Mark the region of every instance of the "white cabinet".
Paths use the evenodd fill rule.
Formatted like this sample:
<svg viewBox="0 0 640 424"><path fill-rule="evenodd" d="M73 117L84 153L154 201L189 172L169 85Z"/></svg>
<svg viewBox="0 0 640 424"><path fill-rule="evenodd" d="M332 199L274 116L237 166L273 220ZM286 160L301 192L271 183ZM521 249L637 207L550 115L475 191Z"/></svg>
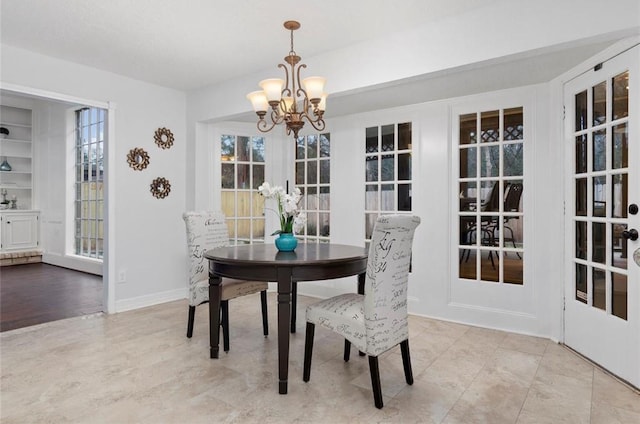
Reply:
<svg viewBox="0 0 640 424"><path fill-rule="evenodd" d="M0 105L0 127L4 128L10 134L0 134L0 189L3 194L6 189L7 194L6 199L10 201L16 199L17 208L27 210L33 208L33 182L32 178L33 166L32 127L32 110L22 108ZM7 163L12 170L4 169ZM0 201L4 200L0 195Z"/></svg>
<svg viewBox="0 0 640 424"><path fill-rule="evenodd" d="M0 212L0 251L11 251L35 249L39 246L39 211L31 211L17 210L15 211L4 211Z"/></svg>

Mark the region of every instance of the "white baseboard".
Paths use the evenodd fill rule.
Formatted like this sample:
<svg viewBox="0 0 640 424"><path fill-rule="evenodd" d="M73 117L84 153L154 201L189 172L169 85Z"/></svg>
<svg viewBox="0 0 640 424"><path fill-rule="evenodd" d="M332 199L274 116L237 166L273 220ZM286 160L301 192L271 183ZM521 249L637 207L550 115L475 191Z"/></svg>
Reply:
<svg viewBox="0 0 640 424"><path fill-rule="evenodd" d="M186 288L172 290L121 300L116 300L115 305L115 313L122 312L174 301L188 298L187 297L187 288Z"/></svg>
<svg viewBox="0 0 640 424"><path fill-rule="evenodd" d="M103 262L98 260L88 259L80 258L82 257L55 254L49 253L43 253L42 258L42 262L48 264L71 269L96 275L103 275Z"/></svg>

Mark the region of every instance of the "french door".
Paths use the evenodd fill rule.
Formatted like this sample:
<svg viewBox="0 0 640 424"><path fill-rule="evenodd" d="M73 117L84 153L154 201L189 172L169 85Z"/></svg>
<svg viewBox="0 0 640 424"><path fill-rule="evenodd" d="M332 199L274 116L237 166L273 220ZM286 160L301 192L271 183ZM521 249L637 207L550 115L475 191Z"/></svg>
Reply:
<svg viewBox="0 0 640 424"><path fill-rule="evenodd" d="M565 344L637 387L640 387L640 265L635 263L633 257L640 247L637 232L640 227L638 208L640 204L640 46L636 46L597 66L565 84L564 90L567 173L565 212L566 220L566 249L564 335Z"/></svg>

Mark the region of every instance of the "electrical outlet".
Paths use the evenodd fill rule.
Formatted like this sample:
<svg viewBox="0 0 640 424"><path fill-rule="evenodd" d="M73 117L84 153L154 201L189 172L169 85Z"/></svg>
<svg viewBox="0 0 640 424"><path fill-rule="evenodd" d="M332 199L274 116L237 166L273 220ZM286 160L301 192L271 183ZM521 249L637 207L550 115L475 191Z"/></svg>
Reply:
<svg viewBox="0 0 640 424"><path fill-rule="evenodd" d="M125 283L126 281L126 270L120 270L118 274L118 283Z"/></svg>

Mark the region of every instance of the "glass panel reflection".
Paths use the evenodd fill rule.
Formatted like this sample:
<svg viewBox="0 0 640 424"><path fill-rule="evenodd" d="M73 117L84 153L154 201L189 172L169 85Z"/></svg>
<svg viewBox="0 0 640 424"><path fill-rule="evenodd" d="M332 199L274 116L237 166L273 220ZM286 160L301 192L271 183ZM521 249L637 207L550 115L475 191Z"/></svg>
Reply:
<svg viewBox="0 0 640 424"><path fill-rule="evenodd" d="M366 158L366 181L371 182L378 181L378 160L377 156L370 156Z"/></svg>
<svg viewBox="0 0 640 424"><path fill-rule="evenodd" d="M296 180L296 185L303 185L304 183L304 170L305 172L304 162L296 162L295 165L296 173L296 177L295 182Z"/></svg>
<svg viewBox="0 0 640 424"><path fill-rule="evenodd" d="M394 151L394 138L395 130L394 125L385 125L381 127L382 139L382 152L389 151Z"/></svg>
<svg viewBox="0 0 640 424"><path fill-rule="evenodd" d="M394 159L394 155L381 155L381 181L391 181L395 179Z"/></svg>
<svg viewBox="0 0 640 424"><path fill-rule="evenodd" d="M612 159L612 167L615 169L626 168L628 165L628 135L627 122L613 127Z"/></svg>
<svg viewBox="0 0 640 424"><path fill-rule="evenodd" d="M460 115L460 144L469 144L476 143L477 140L476 137L477 128L476 115L474 112L473 114Z"/></svg>
<svg viewBox="0 0 640 424"><path fill-rule="evenodd" d="M600 309L606 310L606 274L604 270L593 268L592 271L593 296L592 305L593 306Z"/></svg>
<svg viewBox="0 0 640 424"><path fill-rule="evenodd" d="M398 150L407 150L411 149L411 136L412 126L411 121L407 123L402 123L398 124Z"/></svg>
<svg viewBox="0 0 640 424"><path fill-rule="evenodd" d="M249 178L250 172L250 164L237 164L237 188L242 189L250 189L250 182Z"/></svg>
<svg viewBox="0 0 640 424"><path fill-rule="evenodd" d="M263 165L253 165L252 174L252 189L258 189L258 188L265 180L264 176L264 172L265 166Z"/></svg>
<svg viewBox="0 0 640 424"><path fill-rule="evenodd" d="M606 217L606 176L593 177L593 211L592 215L596 217Z"/></svg>
<svg viewBox="0 0 640 424"><path fill-rule="evenodd" d="M331 134L327 133L325 134L321 134L320 137L320 157L330 157L330 135Z"/></svg>
<svg viewBox="0 0 640 424"><path fill-rule="evenodd" d="M379 148L378 144L378 127L370 127L366 129L366 153L373 153L378 152Z"/></svg>
<svg viewBox="0 0 640 424"><path fill-rule="evenodd" d="M368 213L366 214L365 215L365 238L367 239L371 239L372 237L372 233L374 225L377 219L378 215L377 213Z"/></svg>
<svg viewBox="0 0 640 424"><path fill-rule="evenodd" d="M379 200L378 185L366 185L365 198L365 210L379 210Z"/></svg>
<svg viewBox="0 0 640 424"><path fill-rule="evenodd" d="M622 319L627 320L627 304L628 300L627 283L627 276L622 274L611 272L612 286L612 292L611 296L612 300L611 308L612 314Z"/></svg>
<svg viewBox="0 0 640 424"><path fill-rule="evenodd" d="M326 159L328 160L323 160L319 161L320 165L320 183L322 184L326 184L330 183L330 160Z"/></svg>
<svg viewBox="0 0 640 424"><path fill-rule="evenodd" d="M627 71L614 77L612 82L613 90L612 119L614 120L626 117L628 116L628 112L629 76L629 72Z"/></svg>
<svg viewBox="0 0 640 424"><path fill-rule="evenodd" d="M251 192L247 191L239 191L236 195L236 216L241 217L251 217ZM248 237L250 232L249 231L249 225L247 225L246 236Z"/></svg>
<svg viewBox="0 0 640 424"><path fill-rule="evenodd" d="M318 143L317 136L315 135L311 135L307 136L307 158L317 158L318 154Z"/></svg>
<svg viewBox="0 0 640 424"><path fill-rule="evenodd" d="M254 219L253 222L253 237L254 241L260 241L264 240L265 232L265 220L263 219Z"/></svg>
<svg viewBox="0 0 640 424"><path fill-rule="evenodd" d="M593 171L600 171L606 169L606 132L607 131L603 130L593 132L593 161L592 165L593 167Z"/></svg>
<svg viewBox="0 0 640 424"><path fill-rule="evenodd" d="M575 131L587 129L587 92L586 90L575 95Z"/></svg>
<svg viewBox="0 0 640 424"><path fill-rule="evenodd" d="M522 106L517 108L505 109L504 112L504 140L523 140L523 110Z"/></svg>
<svg viewBox="0 0 640 424"><path fill-rule="evenodd" d="M580 178L576 180L575 198L576 204L576 210L575 214L578 216L587 216L587 178Z"/></svg>
<svg viewBox="0 0 640 424"><path fill-rule="evenodd" d="M626 174L616 174L612 176L613 185L612 190L612 216L616 218L626 218L628 213L628 175Z"/></svg>
<svg viewBox="0 0 640 424"><path fill-rule="evenodd" d="M221 187L224 189L233 189L235 185L235 165L233 164L221 163Z"/></svg>
<svg viewBox="0 0 640 424"><path fill-rule="evenodd" d="M576 137L575 160L575 174L583 173L587 172L587 138L586 134Z"/></svg>
<svg viewBox="0 0 640 424"><path fill-rule="evenodd" d="M593 126L597 126L606 122L606 82L604 81L592 87L592 104L593 122Z"/></svg>
<svg viewBox="0 0 640 424"><path fill-rule="evenodd" d="M459 278L465 278L475 280L477 279L476 264L476 249L460 249L459 272Z"/></svg>
<svg viewBox="0 0 640 424"><path fill-rule="evenodd" d="M460 149L460 178L471 178L477 176L477 168L476 166L477 162L476 147L470 148Z"/></svg>
<svg viewBox="0 0 640 424"><path fill-rule="evenodd" d="M317 214L318 213L310 212L312 213L307 213L307 223L306 228L307 230L306 235L311 236L317 236L318 219Z"/></svg>
<svg viewBox="0 0 640 424"><path fill-rule="evenodd" d="M622 232L627 229L627 224L611 224L611 244L612 248L611 253L611 262L613 266L618 268L627 269L627 254L628 245L627 240L622 237Z"/></svg>
<svg viewBox="0 0 640 424"><path fill-rule="evenodd" d="M398 211L411 211L411 184L398 184Z"/></svg>
<svg viewBox="0 0 640 424"><path fill-rule="evenodd" d="M503 228L503 247L517 248L521 248L524 246L523 233L523 222L524 218L520 216L510 216L508 215L504 217Z"/></svg>
<svg viewBox="0 0 640 424"><path fill-rule="evenodd" d="M296 159L304 159L305 157L305 137L298 137L296 141Z"/></svg>
<svg viewBox="0 0 640 424"><path fill-rule="evenodd" d="M315 187L308 187L306 196L307 200L307 210L309 210L313 211L318 209L318 205L317 188Z"/></svg>
<svg viewBox="0 0 640 424"><path fill-rule="evenodd" d="M235 225L235 220L229 219L226 221L228 232L230 240L232 240L236 238Z"/></svg>
<svg viewBox="0 0 640 424"><path fill-rule="evenodd" d="M459 216L459 229L460 233L459 236L459 240L461 245L470 245L475 244L476 236L476 216Z"/></svg>
<svg viewBox="0 0 640 424"><path fill-rule="evenodd" d="M606 235L606 223L598 223L594 222L592 225L592 262L605 263Z"/></svg>
<svg viewBox="0 0 640 424"><path fill-rule="evenodd" d="M325 210L329 211L330 209L330 187L326 186L327 187L320 187L319 202L319 209L321 210Z"/></svg>
<svg viewBox="0 0 640 424"><path fill-rule="evenodd" d="M575 257L577 258L587 260L587 222L582 221L578 221L576 224L576 233L575 237L576 243L576 248Z"/></svg>
<svg viewBox="0 0 640 424"><path fill-rule="evenodd" d="M523 176L523 150L524 146L521 142L517 144L508 144L504 145L503 150L503 158L504 162L503 169L503 176Z"/></svg>
<svg viewBox="0 0 640 424"><path fill-rule="evenodd" d="M221 161L230 161L234 160L235 156L235 137L228 135L223 135L221 138Z"/></svg>
<svg viewBox="0 0 640 424"><path fill-rule="evenodd" d="M221 192L222 208L222 212L228 217L235 216L235 192L223 191Z"/></svg>
<svg viewBox="0 0 640 424"><path fill-rule="evenodd" d="M252 137L252 146L253 162L264 162L265 152L264 137Z"/></svg>
<svg viewBox="0 0 640 424"><path fill-rule="evenodd" d="M318 224L319 224L318 231L320 236L327 237L330 235L330 214L328 213L319 213L318 215L319 219Z"/></svg>
<svg viewBox="0 0 640 424"><path fill-rule="evenodd" d="M500 264L499 257L497 257L497 252L491 251L482 250L478 253L480 254L481 276L481 280L489 282L499 282L499 268Z"/></svg>
<svg viewBox="0 0 640 424"><path fill-rule="evenodd" d="M505 283L522 285L524 280L523 279L523 270L524 262L523 253L516 254L511 252L505 252L502 262L504 278Z"/></svg>
<svg viewBox="0 0 640 424"><path fill-rule="evenodd" d="M494 177L499 176L500 168L500 150L499 146L489 146L487 147L482 147L480 152L481 170L481 177Z"/></svg>
<svg viewBox="0 0 640 424"><path fill-rule="evenodd" d="M481 142L496 142L500 140L499 125L499 111L495 111L481 112Z"/></svg>
<svg viewBox="0 0 640 424"><path fill-rule="evenodd" d="M403 153L405 154L398 154L398 180L411 180L412 176L411 175L411 154Z"/></svg>
<svg viewBox="0 0 640 424"><path fill-rule="evenodd" d="M311 161L307 162L307 184L317 184L318 180L317 182L318 165L317 161Z"/></svg>
<svg viewBox="0 0 640 424"><path fill-rule="evenodd" d="M576 300L580 301L586 304L588 295L587 290L587 267L582 264L576 264L576 273L575 277L576 279L575 283L576 289Z"/></svg>
<svg viewBox="0 0 640 424"><path fill-rule="evenodd" d="M237 161L250 161L250 144L249 137L243 136L237 136Z"/></svg>
<svg viewBox="0 0 640 424"><path fill-rule="evenodd" d="M394 211L395 194L394 185L392 184L382 184L381 187L381 194L380 198L381 204L380 210L387 211Z"/></svg>
<svg viewBox="0 0 640 424"><path fill-rule="evenodd" d="M461 182L459 186L459 199L460 197L459 210L462 211L472 211L477 209L477 182Z"/></svg>

